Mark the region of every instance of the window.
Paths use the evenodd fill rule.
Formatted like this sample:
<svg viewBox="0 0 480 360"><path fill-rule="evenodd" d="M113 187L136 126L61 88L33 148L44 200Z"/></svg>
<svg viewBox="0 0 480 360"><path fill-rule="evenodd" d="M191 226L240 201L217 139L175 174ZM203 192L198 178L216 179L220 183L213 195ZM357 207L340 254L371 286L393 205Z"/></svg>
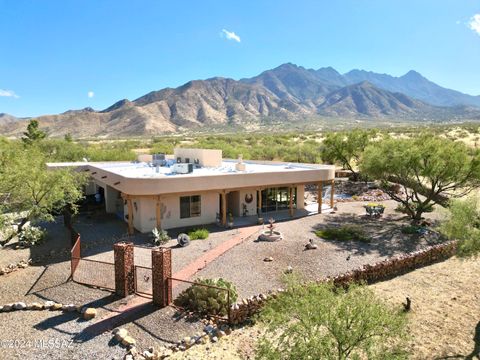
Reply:
<svg viewBox="0 0 480 360"><path fill-rule="evenodd" d="M195 195L193 196L186 196L180 197L180 218L184 218L197 217L201 216L201 196L199 195Z"/></svg>

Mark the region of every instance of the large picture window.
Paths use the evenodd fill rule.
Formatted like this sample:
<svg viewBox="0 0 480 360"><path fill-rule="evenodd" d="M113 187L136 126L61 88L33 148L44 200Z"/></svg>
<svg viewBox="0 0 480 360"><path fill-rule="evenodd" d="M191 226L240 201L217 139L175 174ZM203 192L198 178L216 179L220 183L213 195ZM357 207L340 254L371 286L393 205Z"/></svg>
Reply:
<svg viewBox="0 0 480 360"><path fill-rule="evenodd" d="M201 196L199 195L195 195L193 196L186 196L180 197L180 218L186 218L197 217L201 216Z"/></svg>

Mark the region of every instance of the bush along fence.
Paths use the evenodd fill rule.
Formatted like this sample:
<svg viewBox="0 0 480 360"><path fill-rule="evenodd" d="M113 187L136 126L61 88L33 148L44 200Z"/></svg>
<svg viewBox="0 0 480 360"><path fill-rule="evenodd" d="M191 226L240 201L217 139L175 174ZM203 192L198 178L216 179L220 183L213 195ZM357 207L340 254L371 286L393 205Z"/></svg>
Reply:
<svg viewBox="0 0 480 360"><path fill-rule="evenodd" d="M336 286L341 286L345 287L354 282L363 282L370 284L381 281L387 280L425 266L433 264L447 259L455 255L457 248L457 241L450 241L407 254L390 258L374 264L367 264L358 269L353 270L337 276L320 279L318 283L327 282L332 282ZM243 299L238 303L231 305L230 312L230 320L231 324L236 324L243 323L262 308L268 298L276 297L284 289L279 289L276 291L271 291L267 294L262 294Z"/></svg>

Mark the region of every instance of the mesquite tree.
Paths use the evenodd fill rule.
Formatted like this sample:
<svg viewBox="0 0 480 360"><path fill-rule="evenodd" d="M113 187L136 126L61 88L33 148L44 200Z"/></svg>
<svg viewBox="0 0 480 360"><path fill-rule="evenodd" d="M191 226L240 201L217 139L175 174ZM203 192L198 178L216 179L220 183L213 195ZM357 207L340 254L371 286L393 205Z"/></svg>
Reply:
<svg viewBox="0 0 480 360"><path fill-rule="evenodd" d="M75 205L83 196L82 187L86 179L84 175L68 169L48 170L45 164L48 160L36 146L22 147L16 142L9 142L1 141L0 146L0 197L2 201L0 209L0 214L13 214L19 219L18 234L22 231L23 226L30 221L52 221L55 213L61 211L64 207L68 206L75 210ZM11 238L0 239L0 245L7 243Z"/></svg>
<svg viewBox="0 0 480 360"><path fill-rule="evenodd" d="M322 143L321 154L322 160L332 163L337 163L341 164L343 168L351 171L353 180L359 180L360 176L357 166L365 149L372 141L377 134L376 130L366 130L357 129L346 132L336 132L328 133Z"/></svg>
<svg viewBox="0 0 480 360"><path fill-rule="evenodd" d="M361 169L370 177L382 181L383 188L390 197L402 204L406 212L414 222L420 221L423 213L429 210L436 204L447 207L449 199L461 197L480 187L480 152L469 148L463 143L429 135L421 135L417 137L406 139L395 139L391 138L372 144L365 149L361 163ZM403 189L399 191L392 183L400 184Z"/></svg>

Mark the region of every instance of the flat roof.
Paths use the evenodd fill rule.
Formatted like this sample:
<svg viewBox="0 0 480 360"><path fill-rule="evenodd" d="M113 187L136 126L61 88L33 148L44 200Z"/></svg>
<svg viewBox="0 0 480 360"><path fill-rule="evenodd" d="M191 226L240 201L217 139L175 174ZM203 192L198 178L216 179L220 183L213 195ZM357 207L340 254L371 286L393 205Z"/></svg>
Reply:
<svg viewBox="0 0 480 360"><path fill-rule="evenodd" d="M231 160L223 160L221 166L215 167L206 167L194 168L192 173L182 174L173 172L173 167L161 166L157 168L146 163L102 163L90 164L92 166L108 172L128 178L148 178L187 177L198 177L219 175L232 174L248 174L263 173L301 171L308 171L322 169L321 165L316 167L302 164L289 164L285 163L273 164L266 164L244 161L245 167L245 171L239 171L234 168L237 161Z"/></svg>
<svg viewBox="0 0 480 360"><path fill-rule="evenodd" d="M333 179L335 175L335 165L324 165L261 161L242 161L245 165L245 171L238 171L235 167L237 160L224 159L219 167L206 167L194 168L192 173L182 174L172 172L173 168L166 166L157 168L144 162L81 162L59 163L48 163L47 166L52 169L66 167L87 171L96 181L112 187L127 194L165 194L172 193L230 189L249 187L270 186L288 184L315 183L319 181L327 181Z"/></svg>

